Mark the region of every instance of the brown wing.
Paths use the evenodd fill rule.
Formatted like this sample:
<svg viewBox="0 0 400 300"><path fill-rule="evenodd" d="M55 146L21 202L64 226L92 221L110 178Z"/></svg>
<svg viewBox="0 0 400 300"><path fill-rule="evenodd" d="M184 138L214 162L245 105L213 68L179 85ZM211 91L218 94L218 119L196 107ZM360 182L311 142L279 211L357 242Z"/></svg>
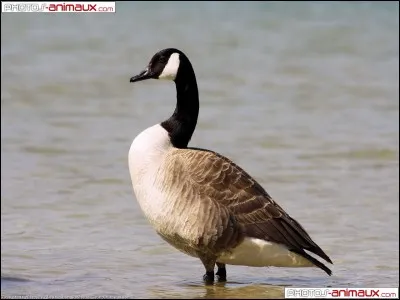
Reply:
<svg viewBox="0 0 400 300"><path fill-rule="evenodd" d="M191 180L198 183L202 190L198 193L207 194L214 201L227 208L239 224L243 226L247 236L265 240L285 245L290 250L308 259L330 275L331 271L324 265L306 252L305 249L332 263L330 259L324 252L311 238L302 226L285 212L255 180L242 169L227 158L217 153L207 150L195 148L190 148L182 151L180 155L185 155L190 167L187 171Z"/></svg>

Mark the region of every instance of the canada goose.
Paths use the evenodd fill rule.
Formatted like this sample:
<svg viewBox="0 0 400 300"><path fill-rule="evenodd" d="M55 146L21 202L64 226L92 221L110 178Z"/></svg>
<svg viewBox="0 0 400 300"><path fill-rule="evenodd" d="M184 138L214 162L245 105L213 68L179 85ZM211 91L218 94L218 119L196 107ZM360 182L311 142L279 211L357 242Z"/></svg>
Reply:
<svg viewBox="0 0 400 300"><path fill-rule="evenodd" d="M175 82L177 94L177 102L175 110L170 118L141 132L132 142L129 152L129 168L134 193L144 214L159 235L166 241L177 249L187 254L200 259L206 270L203 280L211 284L214 280L214 268L217 263L218 270L216 274L221 282L226 280L226 264L259 267L267 266L286 267L319 267L329 275L333 272L327 267L305 251L309 251L332 263L330 259L324 252L311 238L300 224L286 213L255 180L237 165L227 158L213 151L187 146L195 129L199 111L199 99L197 83L193 68L188 58L181 50L168 48L155 53L145 70L129 79L131 83L149 79L167 79Z"/></svg>

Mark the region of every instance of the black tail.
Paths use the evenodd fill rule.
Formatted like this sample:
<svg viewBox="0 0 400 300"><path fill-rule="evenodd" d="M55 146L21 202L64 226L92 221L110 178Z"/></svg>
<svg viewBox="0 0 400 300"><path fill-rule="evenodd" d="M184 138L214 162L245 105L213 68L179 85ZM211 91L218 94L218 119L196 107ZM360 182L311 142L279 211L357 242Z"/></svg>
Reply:
<svg viewBox="0 0 400 300"><path fill-rule="evenodd" d="M324 271L330 276L332 275L332 271L326 266L322 263L313 257L303 250L304 251L290 250L291 251L305 258ZM327 256L323 258L327 260L327 261L333 264L331 260Z"/></svg>

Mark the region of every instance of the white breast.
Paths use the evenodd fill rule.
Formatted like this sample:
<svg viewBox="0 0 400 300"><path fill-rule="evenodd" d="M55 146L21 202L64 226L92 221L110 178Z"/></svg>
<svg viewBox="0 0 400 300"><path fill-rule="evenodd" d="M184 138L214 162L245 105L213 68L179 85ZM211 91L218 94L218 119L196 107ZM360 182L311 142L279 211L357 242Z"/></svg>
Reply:
<svg viewBox="0 0 400 300"><path fill-rule="evenodd" d="M160 180L160 169L163 165L164 159L169 150L173 147L171 143L167 132L164 128L157 124L141 132L132 142L129 152L129 168L133 189L138 202L145 215L153 225L158 219L162 218L165 213L166 201L165 196L157 187L156 180Z"/></svg>

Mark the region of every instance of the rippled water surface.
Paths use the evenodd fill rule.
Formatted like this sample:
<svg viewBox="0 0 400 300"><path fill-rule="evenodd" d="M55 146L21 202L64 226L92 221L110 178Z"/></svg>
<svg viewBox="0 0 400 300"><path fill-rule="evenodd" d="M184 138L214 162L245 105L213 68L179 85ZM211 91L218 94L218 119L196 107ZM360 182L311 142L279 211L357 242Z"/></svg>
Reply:
<svg viewBox="0 0 400 300"><path fill-rule="evenodd" d="M399 285L399 18L398 3L293 3L240 2L234 3L117 3L117 14L1 14L1 296L31 295L79 296L118 296L168 298L266 298L283 297L283 287L395 287ZM334 261L332 278L317 269L287 269L228 266L228 283L205 287L201 281L204 270L200 261L180 253L162 241L144 218L133 195L128 171L127 156L131 141L142 130L165 119L172 113L175 103L175 88L171 83L153 81L132 85L128 79L144 67L155 52L165 47L175 47L184 51L193 62L199 86L201 105L199 120L191 145L215 150L233 159L259 181L276 200L308 230L310 234Z"/></svg>

